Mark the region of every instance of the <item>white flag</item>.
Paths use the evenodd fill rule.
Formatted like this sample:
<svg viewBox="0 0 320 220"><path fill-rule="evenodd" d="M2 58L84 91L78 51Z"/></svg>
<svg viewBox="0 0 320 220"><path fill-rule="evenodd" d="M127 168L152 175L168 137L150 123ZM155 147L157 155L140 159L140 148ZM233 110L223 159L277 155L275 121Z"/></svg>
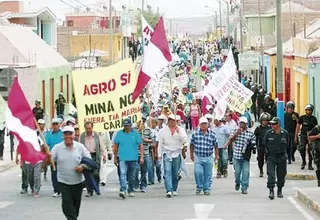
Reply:
<svg viewBox="0 0 320 220"><path fill-rule="evenodd" d="M74 105L70 102L68 104L68 114L72 114L72 115L76 113L77 111L77 110Z"/></svg>
<svg viewBox="0 0 320 220"><path fill-rule="evenodd" d="M5 126L6 113L7 109L7 104L1 95L0 96L0 130L3 130Z"/></svg>
<svg viewBox="0 0 320 220"><path fill-rule="evenodd" d="M154 29L150 26L142 14L141 16L142 31L143 51L145 52L147 48L147 44L148 45L151 38L152 34L154 31Z"/></svg>

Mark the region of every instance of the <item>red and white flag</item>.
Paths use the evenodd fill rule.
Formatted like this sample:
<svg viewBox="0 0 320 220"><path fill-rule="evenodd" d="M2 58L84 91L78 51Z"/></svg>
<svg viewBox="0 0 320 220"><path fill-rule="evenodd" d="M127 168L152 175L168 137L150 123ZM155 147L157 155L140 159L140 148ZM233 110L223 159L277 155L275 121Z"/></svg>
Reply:
<svg viewBox="0 0 320 220"><path fill-rule="evenodd" d="M171 62L172 58L170 51L164 27L163 18L161 17L158 22L155 28L147 48L144 58L141 70L140 70L136 86L132 95L134 102L139 96L151 78L155 77L160 70L165 67Z"/></svg>
<svg viewBox="0 0 320 220"><path fill-rule="evenodd" d="M9 131L17 138L18 142L18 146L17 150L21 157L21 161L25 161L35 164L42 160L44 160L46 156L45 154L41 152L40 146L38 140L34 118L34 116L29 105L19 84L16 76L10 90L8 98L8 108L6 114L6 124Z"/></svg>

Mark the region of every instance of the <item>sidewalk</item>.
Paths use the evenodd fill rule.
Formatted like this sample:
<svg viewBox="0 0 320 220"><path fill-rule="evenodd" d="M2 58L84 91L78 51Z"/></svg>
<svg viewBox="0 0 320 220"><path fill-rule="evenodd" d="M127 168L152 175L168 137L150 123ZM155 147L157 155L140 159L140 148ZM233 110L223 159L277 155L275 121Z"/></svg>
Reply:
<svg viewBox="0 0 320 220"><path fill-rule="evenodd" d="M10 140L9 136L5 136L5 145L3 159L5 160L1 161L0 159L0 172L6 171L7 170L15 166L15 160L11 161L10 148ZM13 159L15 159L15 152L13 152ZM16 144L15 147L16 149Z"/></svg>
<svg viewBox="0 0 320 220"><path fill-rule="evenodd" d="M299 152L297 152L296 151L295 156L296 161L291 164L288 164L287 167L287 173L286 180L314 180L316 179L315 170L308 170L308 166L306 166L304 170L301 170L301 166L302 162ZM314 164L313 167L315 168ZM308 158L307 161L308 163Z"/></svg>
<svg viewBox="0 0 320 220"><path fill-rule="evenodd" d="M310 209L320 216L320 187L311 187L313 188L309 188L299 189L298 191L297 198L305 205Z"/></svg>

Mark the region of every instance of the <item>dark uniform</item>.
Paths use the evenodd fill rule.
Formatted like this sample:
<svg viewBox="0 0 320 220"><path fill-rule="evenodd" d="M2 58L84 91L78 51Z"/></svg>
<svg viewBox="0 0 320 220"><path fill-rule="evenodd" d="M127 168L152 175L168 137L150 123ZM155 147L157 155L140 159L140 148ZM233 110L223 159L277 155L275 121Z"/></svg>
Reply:
<svg viewBox="0 0 320 220"><path fill-rule="evenodd" d="M272 100L268 102L266 101L263 102L261 107L263 111L264 112L268 113L273 117L275 116L271 114L274 112L272 111L274 107L274 101Z"/></svg>
<svg viewBox="0 0 320 220"><path fill-rule="evenodd" d="M264 90L260 90L259 94L257 96L257 112L258 116L260 116L262 108L262 104L264 103L264 99L265 95L263 91Z"/></svg>
<svg viewBox="0 0 320 220"><path fill-rule="evenodd" d="M266 148L265 137L266 132L272 128L269 125L265 126L260 125L255 129L254 133L256 137L256 141L258 152L257 158L258 162L258 166L260 171L260 177L264 176L263 175L263 169L264 161L267 160Z"/></svg>
<svg viewBox="0 0 320 220"><path fill-rule="evenodd" d="M289 143L289 135L287 131L281 128L279 135L274 130L270 130L266 132L265 139L266 147L268 155L267 162L267 172L268 178L267 182L267 186L273 193L273 189L277 181L278 193L278 197L283 197L281 190L284 185L285 181L285 177L287 173L287 159L286 150ZM272 199L274 198L269 197Z"/></svg>
<svg viewBox="0 0 320 220"><path fill-rule="evenodd" d="M317 139L311 142L312 154L313 155L314 163L316 166L316 174L318 182L318 186L320 187L320 138ZM318 125L317 125L310 131L309 136L315 136L320 134L320 126Z"/></svg>
<svg viewBox="0 0 320 220"><path fill-rule="evenodd" d="M252 114L253 113L255 120L256 123L257 121L257 104L256 104L258 96L259 91L258 90L256 87L252 87L252 91L255 93L251 96L252 101L251 110Z"/></svg>
<svg viewBox="0 0 320 220"><path fill-rule="evenodd" d="M294 155L296 150L295 135L297 125L299 118L299 114L295 112L291 113L285 112L284 115L284 129L288 132L289 136L289 144L287 149L288 163L290 164L292 160L294 163L295 159Z"/></svg>
<svg viewBox="0 0 320 220"><path fill-rule="evenodd" d="M306 164L306 147L308 144L308 151L307 149L309 159L309 163L308 165L310 170L313 170L312 165L312 156L310 147L309 142L307 136L310 131L318 124L316 117L315 117L312 115L302 115L299 119L298 121L299 125L302 125L300 136L299 146L298 146L302 160L302 164L301 169L305 169L304 168Z"/></svg>

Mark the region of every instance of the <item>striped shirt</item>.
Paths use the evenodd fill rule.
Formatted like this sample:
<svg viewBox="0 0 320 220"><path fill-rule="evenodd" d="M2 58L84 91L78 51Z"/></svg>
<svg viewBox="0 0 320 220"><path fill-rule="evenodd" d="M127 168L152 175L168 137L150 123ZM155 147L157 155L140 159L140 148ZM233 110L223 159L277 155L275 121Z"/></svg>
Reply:
<svg viewBox="0 0 320 220"><path fill-rule="evenodd" d="M191 143L194 147L194 151L195 155L203 157L207 157L212 155L213 154L216 147L218 147L218 143L217 142L215 133L210 129L208 129L208 131L204 134L199 128L192 134Z"/></svg>
<svg viewBox="0 0 320 220"><path fill-rule="evenodd" d="M242 151L244 147L250 143L255 149L256 145L256 140L255 136L253 132L247 129L247 130L238 135L234 142L233 158L236 159L243 159ZM232 131L231 138L237 131L237 129L236 129Z"/></svg>
<svg viewBox="0 0 320 220"><path fill-rule="evenodd" d="M142 138L148 139L152 139L152 132L150 128L146 127L145 129L138 133L140 134ZM149 148L151 147L151 143L147 143L143 141L144 155L148 155L149 153ZM138 150L140 156L140 151L138 148Z"/></svg>

